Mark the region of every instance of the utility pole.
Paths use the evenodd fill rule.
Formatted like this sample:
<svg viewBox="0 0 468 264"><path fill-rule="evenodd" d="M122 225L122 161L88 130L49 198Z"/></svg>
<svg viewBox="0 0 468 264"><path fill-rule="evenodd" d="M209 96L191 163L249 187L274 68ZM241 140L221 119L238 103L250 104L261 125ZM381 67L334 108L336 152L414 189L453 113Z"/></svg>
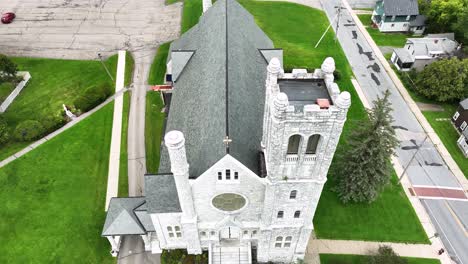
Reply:
<svg viewBox="0 0 468 264"><path fill-rule="evenodd" d="M97 54L99 58L101 63L106 71L111 80L114 82L114 80L107 67L104 63L102 58L101 53L99 53Z"/></svg>
<svg viewBox="0 0 468 264"><path fill-rule="evenodd" d="M426 133L426 135L424 139L418 147L416 151L414 153L408 164L406 166L403 171L399 177L399 179L398 183L400 183L409 166L410 166L412 162L424 144L428 137Z"/></svg>

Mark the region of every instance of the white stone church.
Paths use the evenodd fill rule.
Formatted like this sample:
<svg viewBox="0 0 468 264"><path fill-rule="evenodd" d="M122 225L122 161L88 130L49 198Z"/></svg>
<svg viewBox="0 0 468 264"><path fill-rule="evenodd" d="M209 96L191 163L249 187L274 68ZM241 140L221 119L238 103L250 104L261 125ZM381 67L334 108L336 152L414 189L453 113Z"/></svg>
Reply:
<svg viewBox="0 0 468 264"><path fill-rule="evenodd" d="M282 69L282 50L274 48L272 41L256 24L252 16L234 0L218 0L201 18L197 25L171 44L167 76L174 88L166 101L167 118L158 174L145 175L144 197L115 198L111 200L102 234L111 243L113 255L117 255L122 237L128 235L140 235L146 250L158 255L164 249L186 249L189 254L199 254L208 250L210 263L251 263L254 257L260 262L290 263L303 258L313 228L313 219L320 196L350 105L350 93L340 91L334 80L335 65L332 58L326 58L321 67L312 73L298 68L287 74Z"/></svg>

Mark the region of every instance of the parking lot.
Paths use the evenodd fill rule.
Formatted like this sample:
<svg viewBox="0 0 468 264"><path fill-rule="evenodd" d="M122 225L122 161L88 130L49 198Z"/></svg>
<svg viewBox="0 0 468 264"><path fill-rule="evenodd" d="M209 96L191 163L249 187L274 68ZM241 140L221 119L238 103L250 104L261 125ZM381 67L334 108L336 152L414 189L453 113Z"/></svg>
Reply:
<svg viewBox="0 0 468 264"><path fill-rule="evenodd" d="M0 24L0 53L15 56L24 56L81 59L96 59L99 52L104 55L114 54L120 49L127 49L131 51L153 48L163 42L177 38L180 32L181 2L166 6L163 0L1 0L0 5L0 12L16 12L16 18L10 25Z"/></svg>

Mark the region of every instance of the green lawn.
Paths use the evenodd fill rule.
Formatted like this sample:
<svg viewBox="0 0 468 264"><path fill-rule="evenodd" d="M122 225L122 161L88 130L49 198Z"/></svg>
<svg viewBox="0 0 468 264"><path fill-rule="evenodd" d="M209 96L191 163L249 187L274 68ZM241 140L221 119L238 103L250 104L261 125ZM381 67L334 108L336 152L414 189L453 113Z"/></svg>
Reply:
<svg viewBox="0 0 468 264"><path fill-rule="evenodd" d="M113 104L111 103L78 124L15 161L0 169L0 240L0 263L115 263L115 259L110 256L108 242L100 236L105 217L104 210L112 120Z"/></svg>
<svg viewBox="0 0 468 264"><path fill-rule="evenodd" d="M6 99L15 88L16 87L13 83L7 82L2 82L4 83L0 83L0 105Z"/></svg>
<svg viewBox="0 0 468 264"><path fill-rule="evenodd" d="M342 153L346 145L346 139L351 131L367 119L364 109L350 81L352 71L342 50L339 43L335 43L333 31L328 33L316 50L314 46L324 31L328 24L325 14L321 11L296 4L276 2L260 2L241 0L242 5L254 15L257 23L274 42L275 46L283 48L285 68L301 67L306 68L319 68L324 59L328 56L333 56L335 60L337 69L341 72L342 78L338 82L340 89L350 91L352 98L352 105L348 114L348 120L346 124L336 154ZM334 177L338 172L336 166L338 159L336 155L328 176L329 180L323 191L314 220L315 230L319 238L372 240L379 241L417 242L424 243L428 242L426 235L401 187L394 182L386 188L377 201L372 204L356 204L344 206L339 202L336 194L331 192ZM286 19L276 19L282 17Z"/></svg>
<svg viewBox="0 0 468 264"><path fill-rule="evenodd" d="M151 85L162 84L165 82L166 62L171 42L167 42L167 43L162 44L159 46L151 67L148 82Z"/></svg>
<svg viewBox="0 0 468 264"><path fill-rule="evenodd" d="M373 15L367 14L361 14L357 15L371 36L378 46L383 46L404 47L407 38L416 37L409 34L399 33L384 33L380 32L377 28L371 28L371 16Z"/></svg>
<svg viewBox="0 0 468 264"><path fill-rule="evenodd" d="M128 149L127 145L128 135L128 125L130 102L130 93L126 92L124 95L124 100L122 118L122 127L120 155L119 175L118 194L119 197L128 197Z"/></svg>
<svg viewBox="0 0 468 264"><path fill-rule="evenodd" d="M181 32L182 34L189 30L192 27L198 23L199 19L202 14L203 9L202 4L202 0L184 0L182 17L181 26Z"/></svg>
<svg viewBox="0 0 468 264"><path fill-rule="evenodd" d="M162 106L163 108L163 103L159 92L149 91L146 96L146 104L145 127L145 135L146 157L146 165L148 173L157 173L159 165L160 153L160 148L162 135L163 123L165 116L165 114L161 112Z"/></svg>
<svg viewBox="0 0 468 264"><path fill-rule="evenodd" d="M29 71L32 77L25 88L10 106L4 114L12 135L16 126L22 121L30 119L40 121L53 116L61 116L63 112L62 104L73 105L74 100L83 94L84 90L89 87L95 85L100 85L106 83L113 87L114 83L107 74L100 61L61 60L57 59L27 58L12 58L13 61L18 64L18 68L23 71ZM4 159L20 150L32 142L18 142L11 138L9 142L1 147L0 160ZM130 53L127 53L127 64L125 76L125 83L128 87L131 81L131 76L133 72L133 59ZM115 54L105 61L105 63L111 73L115 77L118 57Z"/></svg>
<svg viewBox="0 0 468 264"><path fill-rule="evenodd" d="M363 264L367 263L369 257L367 256L355 255L342 255L324 254L320 254L320 260L321 264ZM440 260L436 259L416 258L404 257L407 261L408 259L408 264L440 264Z"/></svg>
<svg viewBox="0 0 468 264"><path fill-rule="evenodd" d="M445 111L441 112L423 111L423 114L432 127L435 131L449 152L452 157L458 165L461 170L467 179L468 177L468 160L462 153L456 142L459 137L459 135L451 123L451 119L456 110L457 106L456 104L441 104Z"/></svg>

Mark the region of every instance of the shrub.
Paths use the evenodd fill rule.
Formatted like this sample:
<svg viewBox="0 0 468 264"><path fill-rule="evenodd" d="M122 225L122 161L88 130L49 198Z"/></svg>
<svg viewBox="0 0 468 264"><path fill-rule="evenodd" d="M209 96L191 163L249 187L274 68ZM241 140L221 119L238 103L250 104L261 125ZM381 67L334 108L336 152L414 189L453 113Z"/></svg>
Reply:
<svg viewBox="0 0 468 264"><path fill-rule="evenodd" d="M335 69L334 73L333 73L335 81L337 81L341 80L342 77L342 73L337 69Z"/></svg>
<svg viewBox="0 0 468 264"><path fill-rule="evenodd" d="M1 114L0 116L0 145L4 144L5 143L9 140L10 136L9 134L7 121L5 119Z"/></svg>
<svg viewBox="0 0 468 264"><path fill-rule="evenodd" d="M435 62L429 65L416 76L415 87L418 93L419 93L430 99L433 99L440 102L445 102L456 101L465 98L468 94L468 60L460 60L456 58L449 59L444 59Z"/></svg>
<svg viewBox="0 0 468 264"><path fill-rule="evenodd" d="M62 111L50 116L45 117L42 121L42 124L44 128L44 133L50 133L54 131L63 126L66 122L64 116L62 115Z"/></svg>
<svg viewBox="0 0 468 264"><path fill-rule="evenodd" d="M20 141L29 141L40 138L45 132L44 126L39 122L35 120L26 120L17 125L17 126L14 133L15 138Z"/></svg>
<svg viewBox="0 0 468 264"><path fill-rule="evenodd" d="M15 77L17 72L17 65L13 62L6 56L2 54L0 54L0 72L3 74L0 74L0 81L10 80L11 77ZM8 79L3 79L6 78Z"/></svg>
<svg viewBox="0 0 468 264"><path fill-rule="evenodd" d="M380 246L375 255L371 256L369 259L368 264L406 264L408 263L406 259L401 258L398 254L396 254L390 246Z"/></svg>
<svg viewBox="0 0 468 264"><path fill-rule="evenodd" d="M90 110L98 105L107 99L113 92L111 87L107 84L102 84L104 85L94 86L90 87L86 89L83 95L77 98L74 102L74 106L82 112L86 112Z"/></svg>

